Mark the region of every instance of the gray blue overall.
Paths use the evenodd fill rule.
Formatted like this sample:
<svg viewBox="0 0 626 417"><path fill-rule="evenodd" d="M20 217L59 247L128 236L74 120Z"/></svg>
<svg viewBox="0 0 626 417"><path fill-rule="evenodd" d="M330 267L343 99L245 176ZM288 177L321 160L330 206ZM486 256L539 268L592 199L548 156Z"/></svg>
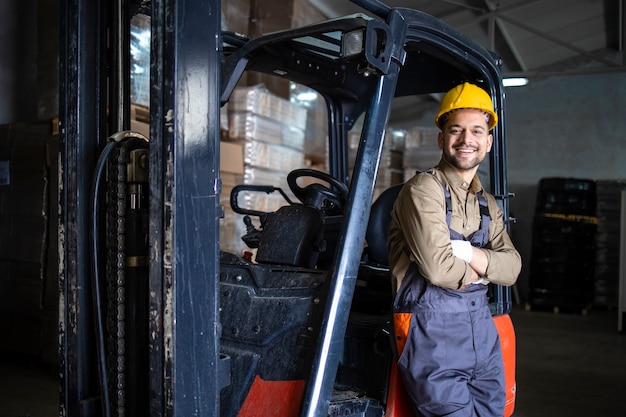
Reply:
<svg viewBox="0 0 626 417"><path fill-rule="evenodd" d="M498 334L488 307L487 286L480 284L469 285L459 290L452 290L432 285L422 276L413 261L403 280L394 300L394 313L411 313L406 343L398 361L398 367L414 406L422 417L446 416L451 417L503 417L506 399L503 361ZM478 193L481 215L481 227L468 238L450 228L450 239L469 240L474 247L484 247L488 241L488 228L490 219L486 200L482 194ZM451 211L450 192L445 187L448 229L450 227Z"/></svg>

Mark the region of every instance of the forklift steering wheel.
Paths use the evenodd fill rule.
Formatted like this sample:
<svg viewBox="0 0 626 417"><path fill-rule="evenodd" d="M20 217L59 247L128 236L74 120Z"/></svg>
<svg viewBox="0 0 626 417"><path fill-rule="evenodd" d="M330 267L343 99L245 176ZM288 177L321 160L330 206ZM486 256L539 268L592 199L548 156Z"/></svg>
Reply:
<svg viewBox="0 0 626 417"><path fill-rule="evenodd" d="M291 190L298 199L303 203L321 210L327 208L325 202L329 203L333 206L341 210L344 206L347 199L349 190L347 185L334 178L328 174L323 172L306 168L293 170L288 174L287 179L288 184ZM305 187L301 187L297 182L298 179L304 177L311 177L319 179L331 185L334 189L330 188L318 183L314 183L310 184Z"/></svg>

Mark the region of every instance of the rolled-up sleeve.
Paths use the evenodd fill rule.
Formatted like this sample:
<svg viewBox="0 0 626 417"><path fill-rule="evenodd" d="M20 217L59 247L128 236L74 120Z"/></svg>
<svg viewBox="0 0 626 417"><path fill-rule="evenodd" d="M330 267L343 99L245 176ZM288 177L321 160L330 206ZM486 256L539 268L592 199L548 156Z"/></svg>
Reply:
<svg viewBox="0 0 626 417"><path fill-rule="evenodd" d="M494 198L489 194L487 198L492 219L491 220L489 230L489 241L486 247L483 248L488 258L488 264L485 276L491 283L507 286L513 285L516 281L521 270L522 263L520 254L515 248L505 227L503 219L503 214L497 205Z"/></svg>

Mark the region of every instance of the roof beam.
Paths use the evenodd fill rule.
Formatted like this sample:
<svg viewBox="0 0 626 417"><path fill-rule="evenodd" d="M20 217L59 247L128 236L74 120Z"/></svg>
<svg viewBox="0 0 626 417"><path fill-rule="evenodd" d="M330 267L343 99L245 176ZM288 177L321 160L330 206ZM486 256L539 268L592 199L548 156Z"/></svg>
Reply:
<svg viewBox="0 0 626 417"><path fill-rule="evenodd" d="M507 12L505 13L513 12L518 10L532 5L543 0L519 0L518 2L510 4L505 6L497 7L497 11L501 13ZM453 22L449 21L449 23L453 23L453 26L457 29L462 29L466 27L474 25L484 20L488 19L491 15L486 11L490 10L488 6L488 10L473 8L473 10L477 10L482 12L483 14L476 17L473 21L457 22ZM486 4L493 3L493 0L485 0Z"/></svg>
<svg viewBox="0 0 626 417"><path fill-rule="evenodd" d="M619 64L589 52L570 43L564 41L516 20L504 15L500 14L499 19L503 20L522 29L532 33L545 39L553 42L566 48L574 51L581 55L582 55L611 67L619 66Z"/></svg>
<svg viewBox="0 0 626 417"><path fill-rule="evenodd" d="M495 27L497 26L507 46L513 55L519 67L523 71L529 70L515 43L511 37L506 26L499 18L499 12L498 5L492 0L485 0L485 3L490 11L489 24L489 29L490 49L495 51Z"/></svg>

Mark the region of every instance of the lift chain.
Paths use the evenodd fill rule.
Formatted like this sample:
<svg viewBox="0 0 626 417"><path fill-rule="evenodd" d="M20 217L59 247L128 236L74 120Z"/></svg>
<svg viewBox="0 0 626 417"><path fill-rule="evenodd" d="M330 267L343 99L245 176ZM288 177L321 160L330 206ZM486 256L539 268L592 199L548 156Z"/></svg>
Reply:
<svg viewBox="0 0 626 417"><path fill-rule="evenodd" d="M126 368L125 347L126 349L125 334L125 254L124 250L125 240L126 186L128 152L131 145L129 141L119 143L112 152L108 161L106 242L107 248L107 309L108 359L111 408L112 414L118 417L125 417L126 387L125 374Z"/></svg>
<svg viewBox="0 0 626 417"><path fill-rule="evenodd" d="M148 146L146 141L138 138L127 138L117 144L107 161L106 224L106 236L107 258L106 267L107 355L110 408L113 416L118 417L145 415L147 396L147 332L148 232L147 187L148 181Z"/></svg>

